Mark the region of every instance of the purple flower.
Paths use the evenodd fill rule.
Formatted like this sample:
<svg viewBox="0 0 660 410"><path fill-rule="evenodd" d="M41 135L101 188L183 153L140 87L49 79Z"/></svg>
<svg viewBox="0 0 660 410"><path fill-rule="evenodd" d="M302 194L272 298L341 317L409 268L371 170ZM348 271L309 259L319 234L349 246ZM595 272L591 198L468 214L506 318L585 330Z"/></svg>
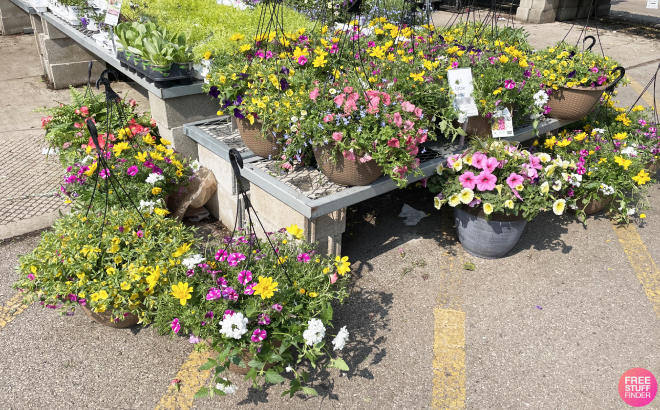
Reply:
<svg viewBox="0 0 660 410"><path fill-rule="evenodd" d="M178 318L176 318L172 321L171 326L171 327L174 332L174 333L178 333L180 329L180 326Z"/></svg>
<svg viewBox="0 0 660 410"><path fill-rule="evenodd" d="M271 306L271 308L279 312L281 312L283 308L284 307L280 304L276 303Z"/></svg>
<svg viewBox="0 0 660 410"><path fill-rule="evenodd" d="M576 74L576 70L574 70L570 72L567 76L567 78L571 78L575 77Z"/></svg>
<svg viewBox="0 0 660 410"><path fill-rule="evenodd" d="M238 280L241 284L245 285L252 280L253 276L251 271L245 270L242 271L238 273Z"/></svg>
<svg viewBox="0 0 660 410"><path fill-rule="evenodd" d="M224 250L221 249L216 252L215 259L221 262L223 262L227 257L227 252Z"/></svg>
<svg viewBox="0 0 660 410"><path fill-rule="evenodd" d="M231 287L227 287L222 289L222 296L224 299L228 299L233 301L237 301L238 297L238 293Z"/></svg>
<svg viewBox="0 0 660 410"><path fill-rule="evenodd" d="M86 299L82 298L81 297L78 301L79 304L85 306L86 304Z"/></svg>
<svg viewBox="0 0 660 410"><path fill-rule="evenodd" d="M195 334L190 334L189 341L189 342L193 344L197 344L200 343L201 339L201 338L194 335Z"/></svg>
<svg viewBox="0 0 660 410"><path fill-rule="evenodd" d="M308 253L302 253L297 256L297 261L300 262L309 263L310 261L310 257Z"/></svg>
<svg viewBox="0 0 660 410"><path fill-rule="evenodd" d="M214 98L218 98L220 94L220 93L219 89L215 86L212 86L209 91L208 95L209 95Z"/></svg>
<svg viewBox="0 0 660 410"><path fill-rule="evenodd" d="M142 238L144 236L144 232L142 230L138 230L136 233L136 235L140 238Z"/></svg>
<svg viewBox="0 0 660 410"><path fill-rule="evenodd" d="M121 226L117 229L121 232L119 233L124 233L124 229L125 230L123 226Z"/></svg>
<svg viewBox="0 0 660 410"><path fill-rule="evenodd" d="M226 309L223 315L223 320L234 315L236 312L230 309Z"/></svg>
<svg viewBox="0 0 660 410"><path fill-rule="evenodd" d="M504 87L507 89L511 89L515 88L516 84L514 81L510 80L505 80L504 85Z"/></svg>
<svg viewBox="0 0 660 410"><path fill-rule="evenodd" d="M205 314L205 318L211 318L211 320L214 316L214 312L212 311L210 311Z"/></svg>
<svg viewBox="0 0 660 410"><path fill-rule="evenodd" d="M78 299L76 295L74 294L69 294L68 296L71 301L73 302L77 302L77 298Z"/></svg>
<svg viewBox="0 0 660 410"><path fill-rule="evenodd" d="M133 176L137 174L139 170L137 166L130 166L132 167L128 168L127 173L129 176Z"/></svg>
<svg viewBox="0 0 660 410"><path fill-rule="evenodd" d="M304 55L300 55L298 58L297 63L302 66L306 64L308 60L307 59Z"/></svg>
<svg viewBox="0 0 660 410"><path fill-rule="evenodd" d="M216 279L216 283L217 285L223 287L221 288L225 288L228 286L227 281L224 277L220 277Z"/></svg>
<svg viewBox="0 0 660 410"><path fill-rule="evenodd" d="M247 258L241 253L231 253L227 259L229 266L235 267L236 266L242 261L243 261Z"/></svg>
<svg viewBox="0 0 660 410"><path fill-rule="evenodd" d="M596 67L594 67L590 70L594 73L598 73L599 71L600 70Z"/></svg>
<svg viewBox="0 0 660 410"><path fill-rule="evenodd" d="M254 293L253 287L257 285L257 283L256 282L252 282L254 283L247 284L245 289L244 292L245 295L253 295Z"/></svg>
<svg viewBox="0 0 660 410"><path fill-rule="evenodd" d="M35 276L31 273L27 275L27 276L30 281L34 281L35 280Z"/></svg>
<svg viewBox="0 0 660 410"><path fill-rule="evenodd" d="M268 314L259 314L258 319L258 324L261 325L269 325L271 322L270 318Z"/></svg>
<svg viewBox="0 0 660 410"><path fill-rule="evenodd" d="M190 278L191 277L194 275L194 269L189 269L188 271L187 269L186 276Z"/></svg>
<svg viewBox="0 0 660 410"><path fill-rule="evenodd" d="M252 342L260 342L264 340L267 336L267 334L266 330L264 330L257 328L251 337Z"/></svg>
<svg viewBox="0 0 660 410"><path fill-rule="evenodd" d="M101 170L99 174L99 176L103 179L105 179L110 176L110 170L108 168L104 168L106 169Z"/></svg>
<svg viewBox="0 0 660 410"><path fill-rule="evenodd" d="M206 299L210 301L217 300L222 298L222 291L219 289L212 287L207 294Z"/></svg>
<svg viewBox="0 0 660 410"><path fill-rule="evenodd" d="M553 109L549 106L545 106L543 111L544 115L545 115L549 114L552 110Z"/></svg>

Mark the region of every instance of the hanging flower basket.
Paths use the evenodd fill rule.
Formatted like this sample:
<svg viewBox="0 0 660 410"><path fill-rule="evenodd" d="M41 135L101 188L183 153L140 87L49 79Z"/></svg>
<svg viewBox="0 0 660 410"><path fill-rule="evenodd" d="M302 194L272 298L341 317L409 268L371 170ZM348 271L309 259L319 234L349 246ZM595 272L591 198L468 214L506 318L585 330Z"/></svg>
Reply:
<svg viewBox="0 0 660 410"><path fill-rule="evenodd" d="M589 114L601 97L608 85L593 87L580 87L578 86L570 88L566 87L560 87L551 94L547 103L551 110L548 116L559 120L569 120L574 121L581 120Z"/></svg>
<svg viewBox="0 0 660 410"><path fill-rule="evenodd" d="M516 245L528 221L520 216L509 216L501 214L494 214L490 221L486 220L482 207L469 208L465 206L461 208L454 208L454 213L456 228L459 240L465 251L474 256L485 259L494 259L503 257Z"/></svg>
<svg viewBox="0 0 660 410"><path fill-rule="evenodd" d="M125 314L124 319L118 318L112 319L112 312L110 311L102 312L98 313L91 310L86 307L87 306L80 305L80 307L87 316L91 319L95 321L104 326L116 328L127 328L135 325L140 321L137 315L129 313Z"/></svg>
<svg viewBox="0 0 660 410"><path fill-rule="evenodd" d="M364 163L357 159L353 161L347 159L342 155L336 155L336 162L334 162L332 157L335 144L331 143L323 146L314 147L314 153L316 160L324 175L335 184L347 186L362 186L371 184L383 174L383 167L379 166L376 161L372 159Z"/></svg>
<svg viewBox="0 0 660 410"><path fill-rule="evenodd" d="M241 138L245 144L255 155L266 158L278 156L282 149L281 144L277 144L277 141L283 138L282 133L276 133L272 131L269 131L265 133L262 132L262 124L256 121L252 124L246 119L236 118L236 121Z"/></svg>

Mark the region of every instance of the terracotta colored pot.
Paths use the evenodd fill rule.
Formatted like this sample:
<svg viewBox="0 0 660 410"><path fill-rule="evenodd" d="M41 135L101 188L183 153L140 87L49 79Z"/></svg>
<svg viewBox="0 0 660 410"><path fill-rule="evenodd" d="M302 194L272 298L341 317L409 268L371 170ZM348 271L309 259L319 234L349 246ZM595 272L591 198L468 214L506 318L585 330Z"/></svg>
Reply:
<svg viewBox="0 0 660 410"><path fill-rule="evenodd" d="M551 94L547 104L552 109L548 115L549 117L561 120L570 120L574 121L581 120L589 114L601 97L607 86L599 86L594 88L588 87L574 87L570 88L564 87L560 87Z"/></svg>
<svg viewBox="0 0 660 410"><path fill-rule="evenodd" d="M245 144L255 155L266 158L272 158L279 155L282 150L282 145L277 143L278 140L282 140L284 134L270 131L264 133L262 130L262 124L256 121L252 124L246 119L241 119L237 118L236 122L241 138Z"/></svg>
<svg viewBox="0 0 660 410"><path fill-rule="evenodd" d="M125 316L124 320L118 319L120 320L113 321L111 320L112 313L108 311L100 313L94 312L86 307L81 305L80 308L93 320L97 322L102 325L115 328L125 328L130 327L136 325L139 321L138 316L130 313Z"/></svg>
<svg viewBox="0 0 660 410"><path fill-rule="evenodd" d="M330 143L326 145L314 147L313 151L317 162L323 173L332 182L339 185L350 186L362 186L371 184L383 174L383 168L377 164L375 160L371 160L363 163L358 160L352 161L345 159L343 155L338 155L335 163L331 157L335 143Z"/></svg>

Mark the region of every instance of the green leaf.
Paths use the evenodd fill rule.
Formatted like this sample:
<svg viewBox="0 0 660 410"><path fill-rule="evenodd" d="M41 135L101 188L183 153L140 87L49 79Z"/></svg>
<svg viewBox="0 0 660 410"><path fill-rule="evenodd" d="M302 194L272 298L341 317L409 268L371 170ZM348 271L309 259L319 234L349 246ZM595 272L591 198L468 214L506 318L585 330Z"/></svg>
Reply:
<svg viewBox="0 0 660 410"><path fill-rule="evenodd" d="M196 399L204 398L205 397L209 396L209 389L205 387L202 387L196 392L193 398Z"/></svg>
<svg viewBox="0 0 660 410"><path fill-rule="evenodd" d="M341 358L337 358L332 361L332 363L331 367L337 368L337 369L345 371L349 371L350 370L348 366L345 361Z"/></svg>
<svg viewBox="0 0 660 410"><path fill-rule="evenodd" d="M318 395L317 391L313 388L309 387L302 387L303 392L308 395L317 396L319 396Z"/></svg>
<svg viewBox="0 0 660 410"><path fill-rule="evenodd" d="M244 368L246 367L239 355L235 355L230 358L231 363Z"/></svg>
<svg viewBox="0 0 660 410"><path fill-rule="evenodd" d="M282 358L279 354L275 353L272 353L268 359L269 362L274 363L280 362L284 360Z"/></svg>
<svg viewBox="0 0 660 410"><path fill-rule="evenodd" d="M321 318L324 323L327 323L331 321L333 316L333 311L332 306L328 303L326 303L324 308L322 312L321 313Z"/></svg>
<svg viewBox="0 0 660 410"><path fill-rule="evenodd" d="M442 132L446 132L445 131L447 127L447 122L448 121L444 120L439 124L440 126L440 128Z"/></svg>
<svg viewBox="0 0 660 410"><path fill-rule="evenodd" d="M201 366L200 365L199 370L207 370L211 369L216 366L217 366L217 362L214 360L209 358L208 361Z"/></svg>
<svg viewBox="0 0 660 410"><path fill-rule="evenodd" d="M262 370L260 369L264 366L264 362L262 362L256 359L252 359L248 364L249 367L257 368L257 370Z"/></svg>
<svg viewBox="0 0 660 410"><path fill-rule="evenodd" d="M275 371L271 369L272 370L268 370L265 374L265 380L267 383L274 384L278 384L284 381L285 380L280 374Z"/></svg>
<svg viewBox="0 0 660 410"><path fill-rule="evenodd" d="M304 382L307 383L309 378L309 374L307 372L303 371L301 372L301 376Z"/></svg>

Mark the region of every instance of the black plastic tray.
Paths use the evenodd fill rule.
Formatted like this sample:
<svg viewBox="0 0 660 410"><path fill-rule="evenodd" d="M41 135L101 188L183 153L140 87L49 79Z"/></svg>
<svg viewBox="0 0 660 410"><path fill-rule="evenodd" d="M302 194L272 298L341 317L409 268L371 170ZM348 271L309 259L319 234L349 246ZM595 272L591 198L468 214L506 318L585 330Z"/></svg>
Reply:
<svg viewBox="0 0 660 410"><path fill-rule="evenodd" d="M149 64L143 63L141 59L135 57L131 54L121 50L117 52L117 58L122 66L126 68L131 72L135 72L140 78L144 78L148 83L152 83L158 88L168 88L177 85L191 85L194 81L194 71L192 62L185 64L174 63L166 70L156 69Z"/></svg>

